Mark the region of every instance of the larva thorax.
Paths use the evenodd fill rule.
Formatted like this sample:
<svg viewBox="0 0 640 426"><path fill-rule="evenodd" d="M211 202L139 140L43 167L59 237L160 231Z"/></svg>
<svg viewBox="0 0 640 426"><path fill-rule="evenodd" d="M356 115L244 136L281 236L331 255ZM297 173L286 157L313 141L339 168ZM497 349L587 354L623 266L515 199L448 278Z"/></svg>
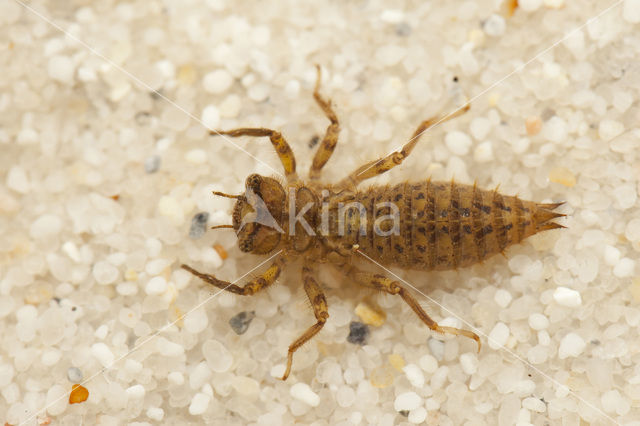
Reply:
<svg viewBox="0 0 640 426"><path fill-rule="evenodd" d="M564 215L552 211L560 204L540 204L501 194L497 190L489 191L470 185L448 182L423 181L411 183L407 182L392 186L373 186L364 191L305 186L302 182L285 190L277 180L252 174L247 180L245 195L239 198L234 209L233 222L241 250L257 254L265 254L281 249L302 253L314 247L323 246L325 252L335 251L342 256L347 256L357 249L381 264L419 270L445 270L468 266L486 259L540 231L562 227L550 220Z"/></svg>

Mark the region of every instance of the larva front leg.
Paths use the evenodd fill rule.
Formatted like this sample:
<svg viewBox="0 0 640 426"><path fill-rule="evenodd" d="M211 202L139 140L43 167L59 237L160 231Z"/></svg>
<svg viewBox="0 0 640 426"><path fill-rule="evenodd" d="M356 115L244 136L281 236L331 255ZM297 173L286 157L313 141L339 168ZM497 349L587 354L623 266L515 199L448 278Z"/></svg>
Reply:
<svg viewBox="0 0 640 426"><path fill-rule="evenodd" d="M241 287L226 281L220 280L211 275L202 273L185 264L181 264L181 268L186 270L206 282L216 287L229 292L240 295L252 295L274 283L280 274L286 262L285 258L282 254L277 256L273 263L259 276L251 280Z"/></svg>
<svg viewBox="0 0 640 426"><path fill-rule="evenodd" d="M423 133L428 129L436 124L442 123L457 117L463 114L469 110L471 105L467 104L463 107L450 114L431 118L424 121L419 125L409 141L404 145L400 151L393 152L387 156L368 163L360 167L338 183L339 187L355 188L360 183L365 180L382 174L399 165L409 156Z"/></svg>
<svg viewBox="0 0 640 426"><path fill-rule="evenodd" d="M383 275L364 272L354 267L350 267L344 272L360 285L394 295L400 295L422 321L432 330L444 334L446 333L456 335L461 335L473 339L478 344L478 353L481 348L481 342L479 336L471 331L452 327L442 326L429 317L417 301L399 282L391 280Z"/></svg>
<svg viewBox="0 0 640 426"><path fill-rule="evenodd" d="M284 169L286 178L288 183L296 183L299 179L296 172L296 165L295 156L288 143L282 135L281 133L275 130L264 128L239 128L226 131L218 130L209 132L212 135L225 135L233 137L245 136L260 137L269 137L272 144L281 162Z"/></svg>

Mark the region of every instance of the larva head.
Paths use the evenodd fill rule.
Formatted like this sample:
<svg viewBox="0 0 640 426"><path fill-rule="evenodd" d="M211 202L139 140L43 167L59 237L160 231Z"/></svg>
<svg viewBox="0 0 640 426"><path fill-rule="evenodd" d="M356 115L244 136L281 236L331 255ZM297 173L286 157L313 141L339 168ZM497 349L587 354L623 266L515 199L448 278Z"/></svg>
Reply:
<svg viewBox="0 0 640 426"><path fill-rule="evenodd" d="M239 196L233 210L233 227L236 232L240 249L244 252L249 252L255 254L266 254L274 250L280 242L283 231L282 227L286 198L286 194L280 183L276 179L253 174L246 179L244 196Z"/></svg>

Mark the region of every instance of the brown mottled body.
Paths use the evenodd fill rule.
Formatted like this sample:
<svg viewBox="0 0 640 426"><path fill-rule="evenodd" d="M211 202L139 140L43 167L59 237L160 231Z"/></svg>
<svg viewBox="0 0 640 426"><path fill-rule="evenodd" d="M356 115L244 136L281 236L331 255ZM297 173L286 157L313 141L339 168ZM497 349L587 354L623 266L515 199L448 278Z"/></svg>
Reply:
<svg viewBox="0 0 640 426"><path fill-rule="evenodd" d="M504 251L509 247L540 231L562 227L549 220L563 215L551 211L560 204L540 204L476 187L453 182L436 182L427 180L415 183L404 183L393 186L376 186L354 194L350 201L367 207L365 219L358 214L345 214L344 235L338 235L337 226L331 226L332 234L328 239L334 244L346 247L357 245L359 250L380 264L424 271L455 269L472 265ZM391 204L398 206L399 230L387 237L374 232L373 225L378 217L390 213L383 208L375 208L378 204ZM338 210L334 209L329 219L336 224L340 220ZM363 221L367 227L365 235L361 235L360 228Z"/></svg>
<svg viewBox="0 0 640 426"><path fill-rule="evenodd" d="M244 252L261 255L272 254L273 262L263 273L241 286L198 271L187 265L181 267L217 288L240 295L252 295L273 284L292 258L303 258L302 283L313 310L316 321L289 346L283 381L289 376L295 351L320 331L329 317L327 301L316 278L315 263L333 263L352 283L401 297L420 319L433 331L465 336L476 341L480 351L480 337L472 331L441 326L428 315L417 301L402 284L383 275L362 271L354 265L356 257L364 257L378 264L428 271L454 269L471 265L503 251L508 247L537 232L563 227L550 220L564 215L553 212L561 203L540 204L454 182L433 182L429 180L392 186L376 186L358 192L358 185L365 180L380 175L400 164L409 156L423 133L432 126L463 114L470 108L468 104L450 114L425 120L417 128L412 137L400 150L359 167L338 183L325 185L320 183L321 170L335 149L339 132L339 122L330 102L319 95L320 67L313 97L331 123L313 159L309 174L309 182L302 182L297 175L295 157L287 142L280 132L264 128L243 128L226 131L211 132L219 135L269 137L284 169L286 181L284 185L275 179L253 174L246 179L246 191L241 195L214 194L236 199L231 224L213 227L235 229L240 249Z"/></svg>

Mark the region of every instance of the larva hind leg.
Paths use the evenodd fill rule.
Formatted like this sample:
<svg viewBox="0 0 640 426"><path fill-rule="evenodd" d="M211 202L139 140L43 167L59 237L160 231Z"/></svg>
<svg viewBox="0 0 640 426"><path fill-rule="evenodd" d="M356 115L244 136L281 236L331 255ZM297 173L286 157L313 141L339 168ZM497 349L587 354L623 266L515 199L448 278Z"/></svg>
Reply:
<svg viewBox="0 0 640 426"><path fill-rule="evenodd" d="M332 109L330 100L325 99L320 95L319 91L321 79L321 68L316 64L317 72L317 77L315 87L313 94L315 100L331 123L327 128L323 140L315 154L310 170L309 176L312 181L320 179L321 170L330 158L336 146L340 129L338 119L334 110Z"/></svg>
<svg viewBox="0 0 640 426"><path fill-rule="evenodd" d="M399 165L409 156L424 132L434 125L442 123L457 117L463 114L469 110L470 106L468 103L463 107L458 109L452 113L447 115L434 117L421 122L409 141L404 145L400 151L393 152L385 157L370 162L360 167L338 183L338 187L354 188L363 181L384 173L393 168Z"/></svg>
<svg viewBox="0 0 640 426"><path fill-rule="evenodd" d="M478 353L481 348L481 342L479 336L471 331L457 328L438 325L434 320L430 318L417 301L399 282L391 280L383 275L370 273L361 271L354 267L344 270L348 276L356 281L359 285L388 293L394 295L400 295L416 314L431 330L445 334L461 335L473 339L478 344Z"/></svg>
<svg viewBox="0 0 640 426"><path fill-rule="evenodd" d="M313 309L316 320L316 323L310 327L297 339L288 347L288 352L286 369L281 380L286 380L290 373L292 365L293 355L298 349L317 334L322 328L326 322L329 316L328 307L325 296L320 287L317 283L314 277L314 269L305 265L302 269L302 274L305 291Z"/></svg>
<svg viewBox="0 0 640 426"><path fill-rule="evenodd" d="M298 181L298 177L296 171L296 163L294 154L287 142L280 132L265 128L239 128L226 131L218 130L209 132L212 135L225 135L233 137L245 136L260 137L269 137L272 144L277 154L284 169L286 178L288 183L294 183Z"/></svg>

